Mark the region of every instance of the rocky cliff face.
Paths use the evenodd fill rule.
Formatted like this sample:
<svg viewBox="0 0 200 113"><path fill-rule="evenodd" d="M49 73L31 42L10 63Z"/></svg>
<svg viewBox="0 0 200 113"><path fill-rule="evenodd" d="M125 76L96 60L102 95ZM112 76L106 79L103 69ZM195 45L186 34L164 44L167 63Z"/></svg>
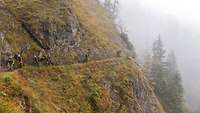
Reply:
<svg viewBox="0 0 200 113"><path fill-rule="evenodd" d="M143 73L137 63L132 58L126 57L129 56L126 43L121 38L112 21L106 11L100 6L96 0L10 0L0 0L0 48L0 57L1 65L0 70L4 70L7 67L5 62L8 58L8 56L23 51L23 60L26 66L13 72L0 72L0 113L165 113L154 94L153 90L145 78ZM56 66L46 66L34 67L33 55L37 55L42 51L49 55L52 61ZM87 63L81 62L85 54L89 54ZM122 52L121 58L116 58L118 50ZM65 64L62 66L58 65Z"/></svg>
<svg viewBox="0 0 200 113"><path fill-rule="evenodd" d="M117 51L121 50L125 50L124 42L121 40L119 35L112 23L112 21L107 13L101 8L96 1L85 1L63 0L57 0L59 1L51 0L33 0L29 1L21 0L16 1L10 0L3 0L0 2L1 10L0 8L1 16L0 20L2 24L0 31L1 41L1 54L2 52L1 60L4 54L9 53L13 53L20 52L22 48L29 47L24 56L27 63L31 63L32 58L33 54L37 54L42 48L50 55L52 59L55 64L69 64L80 61L82 53L90 52L90 60L97 60L115 56Z"/></svg>

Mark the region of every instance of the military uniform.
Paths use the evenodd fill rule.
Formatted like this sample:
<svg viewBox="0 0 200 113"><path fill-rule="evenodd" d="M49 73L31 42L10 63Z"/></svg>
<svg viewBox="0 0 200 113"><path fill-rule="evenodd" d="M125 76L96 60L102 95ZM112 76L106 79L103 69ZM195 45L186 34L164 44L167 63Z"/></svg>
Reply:
<svg viewBox="0 0 200 113"><path fill-rule="evenodd" d="M44 64L48 65L52 65L53 64L51 60L50 54L45 54L47 53L43 50L41 50L38 56L34 55L34 62L38 65Z"/></svg>
<svg viewBox="0 0 200 113"><path fill-rule="evenodd" d="M85 54L84 57L83 63L84 62L88 62L89 54Z"/></svg>
<svg viewBox="0 0 200 113"><path fill-rule="evenodd" d="M12 56L9 56L8 60L7 61L7 66L9 70L13 70L15 61L14 60Z"/></svg>
<svg viewBox="0 0 200 113"><path fill-rule="evenodd" d="M23 59L21 55L22 54L17 53L19 54L15 54L14 58L17 65L17 67L21 68L23 65Z"/></svg>
<svg viewBox="0 0 200 113"><path fill-rule="evenodd" d="M122 57L122 53L120 49L119 51L117 51L116 55L117 53L117 57Z"/></svg>
<svg viewBox="0 0 200 113"><path fill-rule="evenodd" d="M81 57L82 61L82 63L85 63L89 61L89 59L90 49L86 50L88 51L82 51Z"/></svg>
<svg viewBox="0 0 200 113"><path fill-rule="evenodd" d="M35 64L38 65L39 65L39 60L37 56L35 54L33 58Z"/></svg>

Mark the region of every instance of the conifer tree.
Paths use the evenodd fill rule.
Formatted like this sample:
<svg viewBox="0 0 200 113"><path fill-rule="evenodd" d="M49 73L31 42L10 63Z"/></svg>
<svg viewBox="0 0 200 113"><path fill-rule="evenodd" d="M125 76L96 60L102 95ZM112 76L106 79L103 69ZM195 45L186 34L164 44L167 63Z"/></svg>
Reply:
<svg viewBox="0 0 200 113"><path fill-rule="evenodd" d="M183 94L184 93L183 90L182 82L180 73L179 72L178 67L177 65L175 56L173 52L172 52L168 55L167 62L168 74L168 78L167 83L168 81L167 91L168 89L167 94L167 99L168 97L166 104L167 104L169 113L185 113L184 99Z"/></svg>
<svg viewBox="0 0 200 113"><path fill-rule="evenodd" d="M160 35L157 40L153 43L152 56L152 57L149 54L145 61L145 71L147 74L150 73L150 76L147 78L151 79L149 80L155 83L154 88L155 88L155 92L160 101L167 113L185 113L186 109L185 109L183 93L183 88L182 83L181 76L179 72L178 67L176 63L176 59L174 53L172 52L169 54L167 58L166 58L165 54L165 50ZM149 57L152 59L149 61ZM148 63L151 61L151 65ZM149 73L148 71L149 69Z"/></svg>
<svg viewBox="0 0 200 113"><path fill-rule="evenodd" d="M166 89L166 78L165 80L166 74L166 69L165 56L165 52L162 40L161 39L160 34L158 38L153 44L152 55L153 55L152 58L152 63L151 67L150 80L154 82L155 84L154 89L155 87L155 92L156 94L160 99L162 101L165 95L165 90L163 89Z"/></svg>
<svg viewBox="0 0 200 113"><path fill-rule="evenodd" d="M168 69L167 71L166 59L165 52L166 52L164 48L163 43L159 34L157 41L156 39L153 44L152 54L152 58L151 71L149 79L154 83L154 90L156 95L161 103L164 107L165 109L166 107L164 106L167 106L166 103L168 100L168 98L165 98L168 96L167 92L168 94L167 79L167 73Z"/></svg>

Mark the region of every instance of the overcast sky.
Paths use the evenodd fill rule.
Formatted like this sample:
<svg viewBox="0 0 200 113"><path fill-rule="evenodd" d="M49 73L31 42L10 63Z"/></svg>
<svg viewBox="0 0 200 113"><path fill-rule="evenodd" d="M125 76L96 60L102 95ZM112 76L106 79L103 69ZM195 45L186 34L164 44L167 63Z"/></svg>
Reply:
<svg viewBox="0 0 200 113"><path fill-rule="evenodd" d="M198 0L140 0L141 5L147 8L151 8L161 12L169 14L173 16L177 17L177 19L183 20L188 22L191 23L196 22L196 24L200 24L200 13L199 15L200 7L200 1ZM124 0L122 1L128 3L130 1L135 1L133 0Z"/></svg>
<svg viewBox="0 0 200 113"><path fill-rule="evenodd" d="M158 34L160 34L164 42L166 49L175 51L177 57L179 68L181 72L184 83L184 86L186 90L186 94L187 100L190 104L195 103L198 109L200 106L200 94L199 96L200 88L200 75L199 77L200 71L200 30L199 32L200 26L200 0L120 0L120 17L125 27L127 28L130 39L135 45L137 53L138 53L139 57L144 53L145 49L151 49L152 42L157 38Z"/></svg>

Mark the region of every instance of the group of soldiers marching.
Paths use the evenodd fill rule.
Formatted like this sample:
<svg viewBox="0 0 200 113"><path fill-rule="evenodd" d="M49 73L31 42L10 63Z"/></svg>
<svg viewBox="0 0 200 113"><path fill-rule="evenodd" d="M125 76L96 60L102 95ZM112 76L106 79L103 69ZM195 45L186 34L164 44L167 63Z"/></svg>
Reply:
<svg viewBox="0 0 200 113"><path fill-rule="evenodd" d="M53 65L53 63L51 59L51 55L46 53L43 49L41 52L40 50L40 52L37 56L36 53L33 57L34 64L39 65L37 66L42 65Z"/></svg>
<svg viewBox="0 0 200 113"><path fill-rule="evenodd" d="M5 62L6 62L7 68L7 69L12 70L19 68L21 68L24 64L23 57L22 53L24 52L18 52L20 53L13 54L9 54ZM38 53L40 54L34 54L32 58L33 63L38 66L43 65L53 65L53 63L51 59L52 59L50 54L48 52L47 54L45 50L42 50ZM88 62L90 54L90 49L88 49L87 52L82 52L81 56L80 56L81 58L79 62L82 63ZM122 53L120 50L116 52L116 56L119 57L123 56L122 55Z"/></svg>
<svg viewBox="0 0 200 113"><path fill-rule="evenodd" d="M11 53L6 57L7 59L5 60L6 66L8 70L13 70L19 68L20 68L24 65L24 61L22 52L14 54L12 54ZM40 54L33 54L32 58L33 64L38 65L36 66L47 65L53 65L52 59L50 53L48 53L44 50L42 50L38 53ZM81 63L88 62L89 53L88 55L87 51L85 54L84 52L81 56L82 58L79 62Z"/></svg>
<svg viewBox="0 0 200 113"><path fill-rule="evenodd" d="M24 64L24 62L22 52L14 54L9 53L11 54L7 55L5 62L8 70L13 70L19 68L21 68ZM47 55L45 51L43 50L44 51L39 51L41 52L37 55L35 55L37 54L33 55L33 62L34 64L39 66L40 65L50 65L54 64L52 63L50 55Z"/></svg>

